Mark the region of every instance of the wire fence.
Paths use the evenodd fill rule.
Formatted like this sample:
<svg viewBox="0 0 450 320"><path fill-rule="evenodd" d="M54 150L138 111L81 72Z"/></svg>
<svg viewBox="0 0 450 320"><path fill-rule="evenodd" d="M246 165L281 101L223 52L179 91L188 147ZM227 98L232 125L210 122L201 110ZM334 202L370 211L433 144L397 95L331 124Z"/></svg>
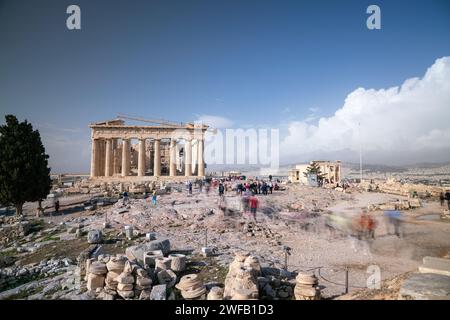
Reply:
<svg viewBox="0 0 450 320"><path fill-rule="evenodd" d="M340 271L345 274L343 274L345 281L344 283L339 283L334 281L327 278L322 274L322 270L325 269L330 269L334 270L337 268L325 267L321 266L317 267L303 266L290 265L290 267L298 268L293 270L293 272L304 271L309 272L313 271L315 274L317 269L317 274L319 278L328 283L334 284L335 285L344 287L347 294L349 288L358 289L366 289L369 287L367 286L363 286L365 287L360 286L352 285L349 284L350 280L349 276L350 274L350 269L348 268L341 268ZM370 284L373 285L381 284L382 280L380 279L379 281L373 282Z"/></svg>

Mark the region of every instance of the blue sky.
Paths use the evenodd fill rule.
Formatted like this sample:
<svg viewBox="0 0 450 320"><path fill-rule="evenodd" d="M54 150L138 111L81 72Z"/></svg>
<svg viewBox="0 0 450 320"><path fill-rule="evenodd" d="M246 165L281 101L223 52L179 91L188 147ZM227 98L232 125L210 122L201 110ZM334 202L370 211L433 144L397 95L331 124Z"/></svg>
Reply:
<svg viewBox="0 0 450 320"><path fill-rule="evenodd" d="M450 1L268 1L264 0L190 1L49 1L0 0L0 115L11 113L35 123L41 131L51 156L55 170L88 170L89 122L112 118L119 112L148 117L190 122L202 115L214 115L230 119L235 127L256 126L274 126L286 131L289 123L310 118L329 117L342 107L347 96L358 87L378 89L401 85L407 78L422 77L435 60L450 54ZM80 5L82 14L82 31L69 31L66 27L66 7L71 4ZM366 26L366 9L372 3L381 7L382 30L368 30ZM85 148L75 153L73 148Z"/></svg>

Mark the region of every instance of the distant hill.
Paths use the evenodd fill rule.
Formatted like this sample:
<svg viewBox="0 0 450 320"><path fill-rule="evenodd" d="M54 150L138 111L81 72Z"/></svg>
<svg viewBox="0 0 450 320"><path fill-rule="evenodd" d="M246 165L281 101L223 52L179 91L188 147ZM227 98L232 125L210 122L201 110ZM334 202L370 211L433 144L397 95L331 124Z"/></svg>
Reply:
<svg viewBox="0 0 450 320"><path fill-rule="evenodd" d="M411 171L417 171L429 169L433 169L444 172L449 171L450 175L450 162L446 162L444 163L421 163L410 165L399 166L376 164L363 164L363 171L366 173L405 173ZM250 175L259 175L261 166L255 165L212 165L207 168L208 172L237 171ZM359 163L346 162L342 162L342 167L343 173L355 172L359 172ZM278 171L272 173L275 175L287 175L289 170L293 168L297 163L293 164L286 164L280 165Z"/></svg>

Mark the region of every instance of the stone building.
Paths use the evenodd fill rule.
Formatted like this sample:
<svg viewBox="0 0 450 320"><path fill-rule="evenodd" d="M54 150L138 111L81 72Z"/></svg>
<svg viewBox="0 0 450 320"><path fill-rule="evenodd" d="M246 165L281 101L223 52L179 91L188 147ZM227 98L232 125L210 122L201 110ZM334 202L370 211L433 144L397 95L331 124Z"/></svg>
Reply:
<svg viewBox="0 0 450 320"><path fill-rule="evenodd" d="M311 164L315 163L319 165L321 172L324 176L323 184L335 184L341 182L341 161L334 161L336 162L318 160L314 160L307 164L299 164L289 171L288 176L288 181L295 183L301 183L307 185L308 183L308 179L305 175L307 169Z"/></svg>
<svg viewBox="0 0 450 320"><path fill-rule="evenodd" d="M186 124L172 125L167 124L138 126L134 125L128 125L122 120L117 119L108 121L94 123L90 125L92 142L90 179L117 180L148 181L162 179L180 179L176 177L205 177L204 148L204 135L209 126L203 125Z"/></svg>

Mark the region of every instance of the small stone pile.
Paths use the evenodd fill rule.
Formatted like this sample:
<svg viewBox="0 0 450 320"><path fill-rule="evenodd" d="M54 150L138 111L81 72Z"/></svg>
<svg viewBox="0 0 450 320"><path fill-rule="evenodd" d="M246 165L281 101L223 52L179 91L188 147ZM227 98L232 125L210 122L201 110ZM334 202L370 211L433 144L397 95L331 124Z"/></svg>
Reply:
<svg viewBox="0 0 450 320"><path fill-rule="evenodd" d="M32 232L32 224L29 220L25 220L20 216L0 216L0 245L6 245L10 243L27 235Z"/></svg>
<svg viewBox="0 0 450 320"><path fill-rule="evenodd" d="M197 300L202 298L206 291L206 288L200 278L197 274L189 274L182 277L179 283L175 287L180 290L183 298L189 300Z"/></svg>
<svg viewBox="0 0 450 320"><path fill-rule="evenodd" d="M125 264L127 260L124 256L120 255L116 255L115 257L110 257L109 261L106 264L108 271L105 281L105 291L109 294L110 294L114 295L116 290L117 290L118 284L118 283L117 279L122 272L125 266Z"/></svg>
<svg viewBox="0 0 450 320"><path fill-rule="evenodd" d="M96 296L97 299L112 300L118 297L125 299L158 300L164 300L173 296L173 292L170 289L174 287L178 279L177 272L183 272L186 268L186 256L183 254L170 254L170 243L168 239L161 240L153 240L145 244L137 245L127 248L124 255L118 254L114 256L102 254L97 255L97 258L85 259L87 288L90 294ZM188 286L181 284L181 288L184 288L185 296L190 299L197 298L197 294L203 295L207 291L201 281L193 285L188 282ZM96 256L89 251L86 256Z"/></svg>
<svg viewBox="0 0 450 320"><path fill-rule="evenodd" d="M136 264L130 261L123 255L115 255L117 256L99 255L98 260L90 259L86 261L88 273L87 274L87 290L97 295L97 297L106 300L113 300L117 295L125 299L130 299L136 297L143 299L148 299L152 286L152 280L147 271Z"/></svg>
<svg viewBox="0 0 450 320"><path fill-rule="evenodd" d="M282 243L278 240L281 238L281 235L275 232L274 232L269 228L265 226L259 225L253 222L254 221L250 221L245 223L244 224L243 229L243 233L248 237L258 237L266 239L269 244L274 245L279 245Z"/></svg>
<svg viewBox="0 0 450 320"><path fill-rule="evenodd" d="M106 264L99 261L94 261L94 259L90 259L87 261L87 265L86 269L88 270L87 279L87 290L96 292L95 291L100 288L102 289L104 286L105 278L108 271L106 267Z"/></svg>
<svg viewBox="0 0 450 320"><path fill-rule="evenodd" d="M243 251L235 253L235 260L230 264L228 273L225 280L224 299L258 299L259 295L257 278L261 271L258 259L254 256L250 256L248 252L241 252Z"/></svg>
<svg viewBox="0 0 450 320"><path fill-rule="evenodd" d="M152 286L152 280L150 276L146 270L139 267L136 271L136 280L135 291L140 291L140 299L143 300L147 299L150 295L151 290Z"/></svg>
<svg viewBox="0 0 450 320"><path fill-rule="evenodd" d="M320 290L318 286L318 280L316 276L312 273L299 273L296 278L296 285L294 291L294 293L296 300L320 300Z"/></svg>
<svg viewBox="0 0 450 320"><path fill-rule="evenodd" d="M135 295L134 288L134 284L135 280L130 269L130 267L126 267L122 273L115 279L118 283L117 288L117 294L123 298L126 299L133 298Z"/></svg>

